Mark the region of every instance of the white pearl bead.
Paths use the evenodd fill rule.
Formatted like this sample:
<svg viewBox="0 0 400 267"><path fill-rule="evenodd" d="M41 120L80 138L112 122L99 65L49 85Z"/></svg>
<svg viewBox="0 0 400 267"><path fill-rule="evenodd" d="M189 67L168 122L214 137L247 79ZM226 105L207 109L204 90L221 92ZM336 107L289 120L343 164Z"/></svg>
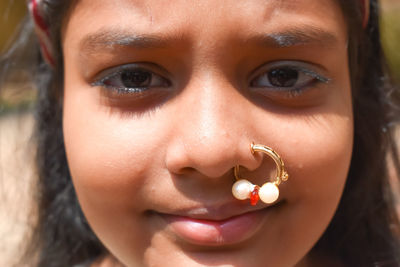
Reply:
<svg viewBox="0 0 400 267"><path fill-rule="evenodd" d="M269 204L274 202L278 199L279 195L279 190L277 186L273 183L267 182L269 183L265 183L260 189L259 192L259 196L261 200L265 203Z"/></svg>
<svg viewBox="0 0 400 267"><path fill-rule="evenodd" d="M239 199L240 200L244 200L248 198L249 198L250 192L253 190L254 186L252 183L247 180L243 179L241 179L234 183L234 184L232 187L232 192L235 198Z"/></svg>

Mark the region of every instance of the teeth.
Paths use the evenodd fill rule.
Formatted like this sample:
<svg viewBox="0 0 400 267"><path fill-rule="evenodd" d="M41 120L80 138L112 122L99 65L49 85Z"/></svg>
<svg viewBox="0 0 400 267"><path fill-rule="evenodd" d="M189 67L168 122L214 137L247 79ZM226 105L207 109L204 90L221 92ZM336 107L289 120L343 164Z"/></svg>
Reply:
<svg viewBox="0 0 400 267"><path fill-rule="evenodd" d="M188 216L197 216L201 215L208 214L209 210L206 208L198 208L194 210L191 210L188 212L187 213Z"/></svg>

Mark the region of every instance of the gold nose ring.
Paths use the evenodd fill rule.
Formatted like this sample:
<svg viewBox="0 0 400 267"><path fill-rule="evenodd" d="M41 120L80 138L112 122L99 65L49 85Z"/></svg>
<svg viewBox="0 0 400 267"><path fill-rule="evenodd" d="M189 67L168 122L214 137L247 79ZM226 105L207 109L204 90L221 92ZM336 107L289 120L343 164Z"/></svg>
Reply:
<svg viewBox="0 0 400 267"><path fill-rule="evenodd" d="M240 165L236 165L234 168L234 174L236 181L232 187L232 193L234 197L240 200L250 199L251 205L256 205L259 199L265 203L270 204L274 202L278 199L279 195L279 189L278 187L282 182L287 181L289 176L285 169L284 163L282 159L276 151L269 147L264 145L251 143L251 153L260 152L266 154L273 159L276 165L276 175L274 181L264 183L261 187L253 184L246 179L240 178Z"/></svg>

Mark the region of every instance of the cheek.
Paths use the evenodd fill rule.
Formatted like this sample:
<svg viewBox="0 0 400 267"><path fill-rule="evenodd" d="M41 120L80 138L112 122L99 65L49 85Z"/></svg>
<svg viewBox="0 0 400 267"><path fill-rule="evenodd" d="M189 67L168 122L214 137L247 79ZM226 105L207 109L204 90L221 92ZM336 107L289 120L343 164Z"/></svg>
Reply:
<svg viewBox="0 0 400 267"><path fill-rule="evenodd" d="M147 205L142 201L148 199L141 190L147 182L148 175L157 175L148 171L157 159L151 156L158 153L159 146L153 145L162 143L161 135L150 135L145 130L150 128L156 131L163 131L163 123L153 124L148 120L141 124L140 120L122 119L120 115L111 114L91 101L86 101L84 111L80 110L78 98L92 99L81 94L67 92L65 97L64 114L64 134L67 157L70 170L76 192L84 214L92 228L104 245L117 251L134 250L133 261L140 261L140 255L144 255L144 249L149 246L144 240L151 240L151 233L156 231L149 226L142 214Z"/></svg>
<svg viewBox="0 0 400 267"><path fill-rule="evenodd" d="M287 156L290 161L290 168L292 176L288 190L295 190L300 197L295 201L302 201L302 199L313 201L317 204L324 199L336 201L340 195L347 176L352 150L353 134L352 119L348 117L340 117L333 115L323 115L318 122L306 122L291 131L287 136Z"/></svg>
<svg viewBox="0 0 400 267"><path fill-rule="evenodd" d="M166 136L155 134L149 134L148 129L157 132L165 132L165 126L161 121L153 122L148 119L144 120L134 119L110 112L110 108L100 106L97 101L97 92L93 90L76 90L71 86L66 86L64 102L63 129L68 162L75 189L82 209L90 224L104 244L117 248L129 244L136 245L135 249L140 253L140 249L145 246L143 240L149 240L150 230L141 231L147 227L140 215L146 205L142 200L147 199L141 191L147 182L146 176L150 175L157 176L153 173L148 172L154 164L162 165L154 155L160 154L159 145ZM129 234L121 234L121 229L129 229ZM121 247L121 252L125 249Z"/></svg>
<svg viewBox="0 0 400 267"><path fill-rule="evenodd" d="M351 159L353 143L353 119L350 93L350 89L344 90L343 95L348 97L339 98L332 102L331 108L310 117L300 122L299 130L292 132L293 137L290 146L295 149L291 150L290 156L296 160L292 162L292 168L294 177L293 181L294 187L298 193L300 198L295 201L308 201L307 205L314 206L324 211L324 205L333 207L331 212L334 211L339 200L346 180ZM299 179L294 178L299 175ZM344 88L350 88L349 85Z"/></svg>
<svg viewBox="0 0 400 267"><path fill-rule="evenodd" d="M283 241L282 247L299 251L301 247L304 255L321 236L330 222L335 212L341 197L348 173L352 153L353 131L351 112L348 117L341 117L333 115L322 115L314 121L293 123L286 128L292 128L285 136L285 140L281 140L282 153L290 175L289 180L281 185L281 191L287 198L287 212L282 212L280 222L285 222L283 225L275 227L280 230L281 240L291 240L290 243ZM308 248L305 244L311 245Z"/></svg>
<svg viewBox="0 0 400 267"><path fill-rule="evenodd" d="M334 212L340 199L346 180L352 154L354 126L350 84L348 74L348 69L344 66L342 71L338 72L337 82L329 88L330 93L324 104L309 110L304 113L300 112L292 116L287 116L283 118L278 117L275 124L279 126L278 135L274 135L274 141L279 139L278 144L283 150L291 176L290 180L282 185L283 190L287 190L293 203L297 203L317 215L325 216L324 220L330 219Z"/></svg>
<svg viewBox="0 0 400 267"><path fill-rule="evenodd" d="M265 231L265 238L276 239L274 246L274 251L293 251L301 259L313 246L319 239L329 224L336 210L342 194L347 177L351 159L353 142L353 127L352 106L348 95L347 101L333 101L317 110L312 111L312 115L299 113L289 115L285 114L275 115L261 127L252 130L261 134L257 138L277 151L282 158L289 173L289 179L280 185L280 191L286 203L279 214L268 222L268 227ZM262 121L261 115L256 121ZM264 127L270 124L274 127Z"/></svg>
<svg viewBox="0 0 400 267"><path fill-rule="evenodd" d="M144 174L149 170L156 159L151 156L157 153L158 146L151 144L160 144L161 135L150 135L144 130L149 127L156 131L162 131L162 124L149 125L149 121L145 123L135 122L129 119L123 120L117 115L111 115L106 112L88 107L84 113L74 108L75 104L67 105L65 106L64 123L64 129L65 143L68 161L74 184L83 207L88 203L96 203L97 207L112 205L113 202L123 203L131 208L141 208L135 200L138 196L133 194L145 184ZM131 195L125 192L129 188Z"/></svg>

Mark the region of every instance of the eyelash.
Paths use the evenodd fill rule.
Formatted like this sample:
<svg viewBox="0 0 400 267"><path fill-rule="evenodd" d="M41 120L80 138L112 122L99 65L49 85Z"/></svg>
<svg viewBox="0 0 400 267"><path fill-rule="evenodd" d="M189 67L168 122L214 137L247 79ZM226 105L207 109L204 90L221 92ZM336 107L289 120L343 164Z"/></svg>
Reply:
<svg viewBox="0 0 400 267"><path fill-rule="evenodd" d="M310 67L308 67L309 64L301 62L297 62L298 65L294 65L297 63L289 62L278 62L274 63L270 63L261 67L257 72L258 74L251 78L249 83L251 88L260 91L271 91L274 93L281 93L288 97L295 97L299 96L309 89L319 83L328 83L332 80L324 76L315 71ZM296 84L298 80L307 79L304 81L299 85L285 86L272 86L269 75L274 71L278 72L282 75L283 70L296 73ZM263 78L267 78L269 85L260 86L256 85L256 82L263 79ZM307 67L303 66L306 65Z"/></svg>
<svg viewBox="0 0 400 267"><path fill-rule="evenodd" d="M161 88L162 87L168 87L172 85L169 80L159 75L154 72L142 67L135 65L124 65L126 66L118 67L115 71L115 67L114 69L107 70L105 74L100 74L100 78L93 82L91 86L99 86L117 94L130 94L137 95L146 93L150 88L155 87ZM143 79L146 74L151 86L144 86L128 87L123 84L123 75L132 76L129 78L140 78L141 74ZM121 83L122 85L115 85L115 83ZM152 85L153 82L157 83ZM112 83L114 80L114 86ZM144 83L146 80L141 82Z"/></svg>
<svg viewBox="0 0 400 267"><path fill-rule="evenodd" d="M250 80L249 85L257 90L266 90L266 89L275 93L280 93L284 94L288 97L295 97L299 96L309 88L319 83L328 83L330 79L306 67L295 65L295 63L285 62L279 62L277 63L269 63L261 67L257 72L259 74L253 76ZM100 78L93 82L91 86L99 86L109 91L118 95L127 95L125 94L141 96L146 94L152 88L165 88L170 87L172 83L167 79L146 68L132 64L107 70L104 74L100 74ZM297 86L272 86L270 79L270 75L272 71L279 72L283 75L282 70L293 73L296 72L296 84L298 80L298 77L310 79ZM123 83L122 79L124 74L126 76L132 76L129 78L137 78L141 75L146 75L149 80L150 84L146 86L127 87L123 85L115 85L115 83ZM255 83L266 79L270 85L264 85L260 86ZM301 65L309 65L309 64L298 62ZM154 80L155 84L151 84Z"/></svg>

